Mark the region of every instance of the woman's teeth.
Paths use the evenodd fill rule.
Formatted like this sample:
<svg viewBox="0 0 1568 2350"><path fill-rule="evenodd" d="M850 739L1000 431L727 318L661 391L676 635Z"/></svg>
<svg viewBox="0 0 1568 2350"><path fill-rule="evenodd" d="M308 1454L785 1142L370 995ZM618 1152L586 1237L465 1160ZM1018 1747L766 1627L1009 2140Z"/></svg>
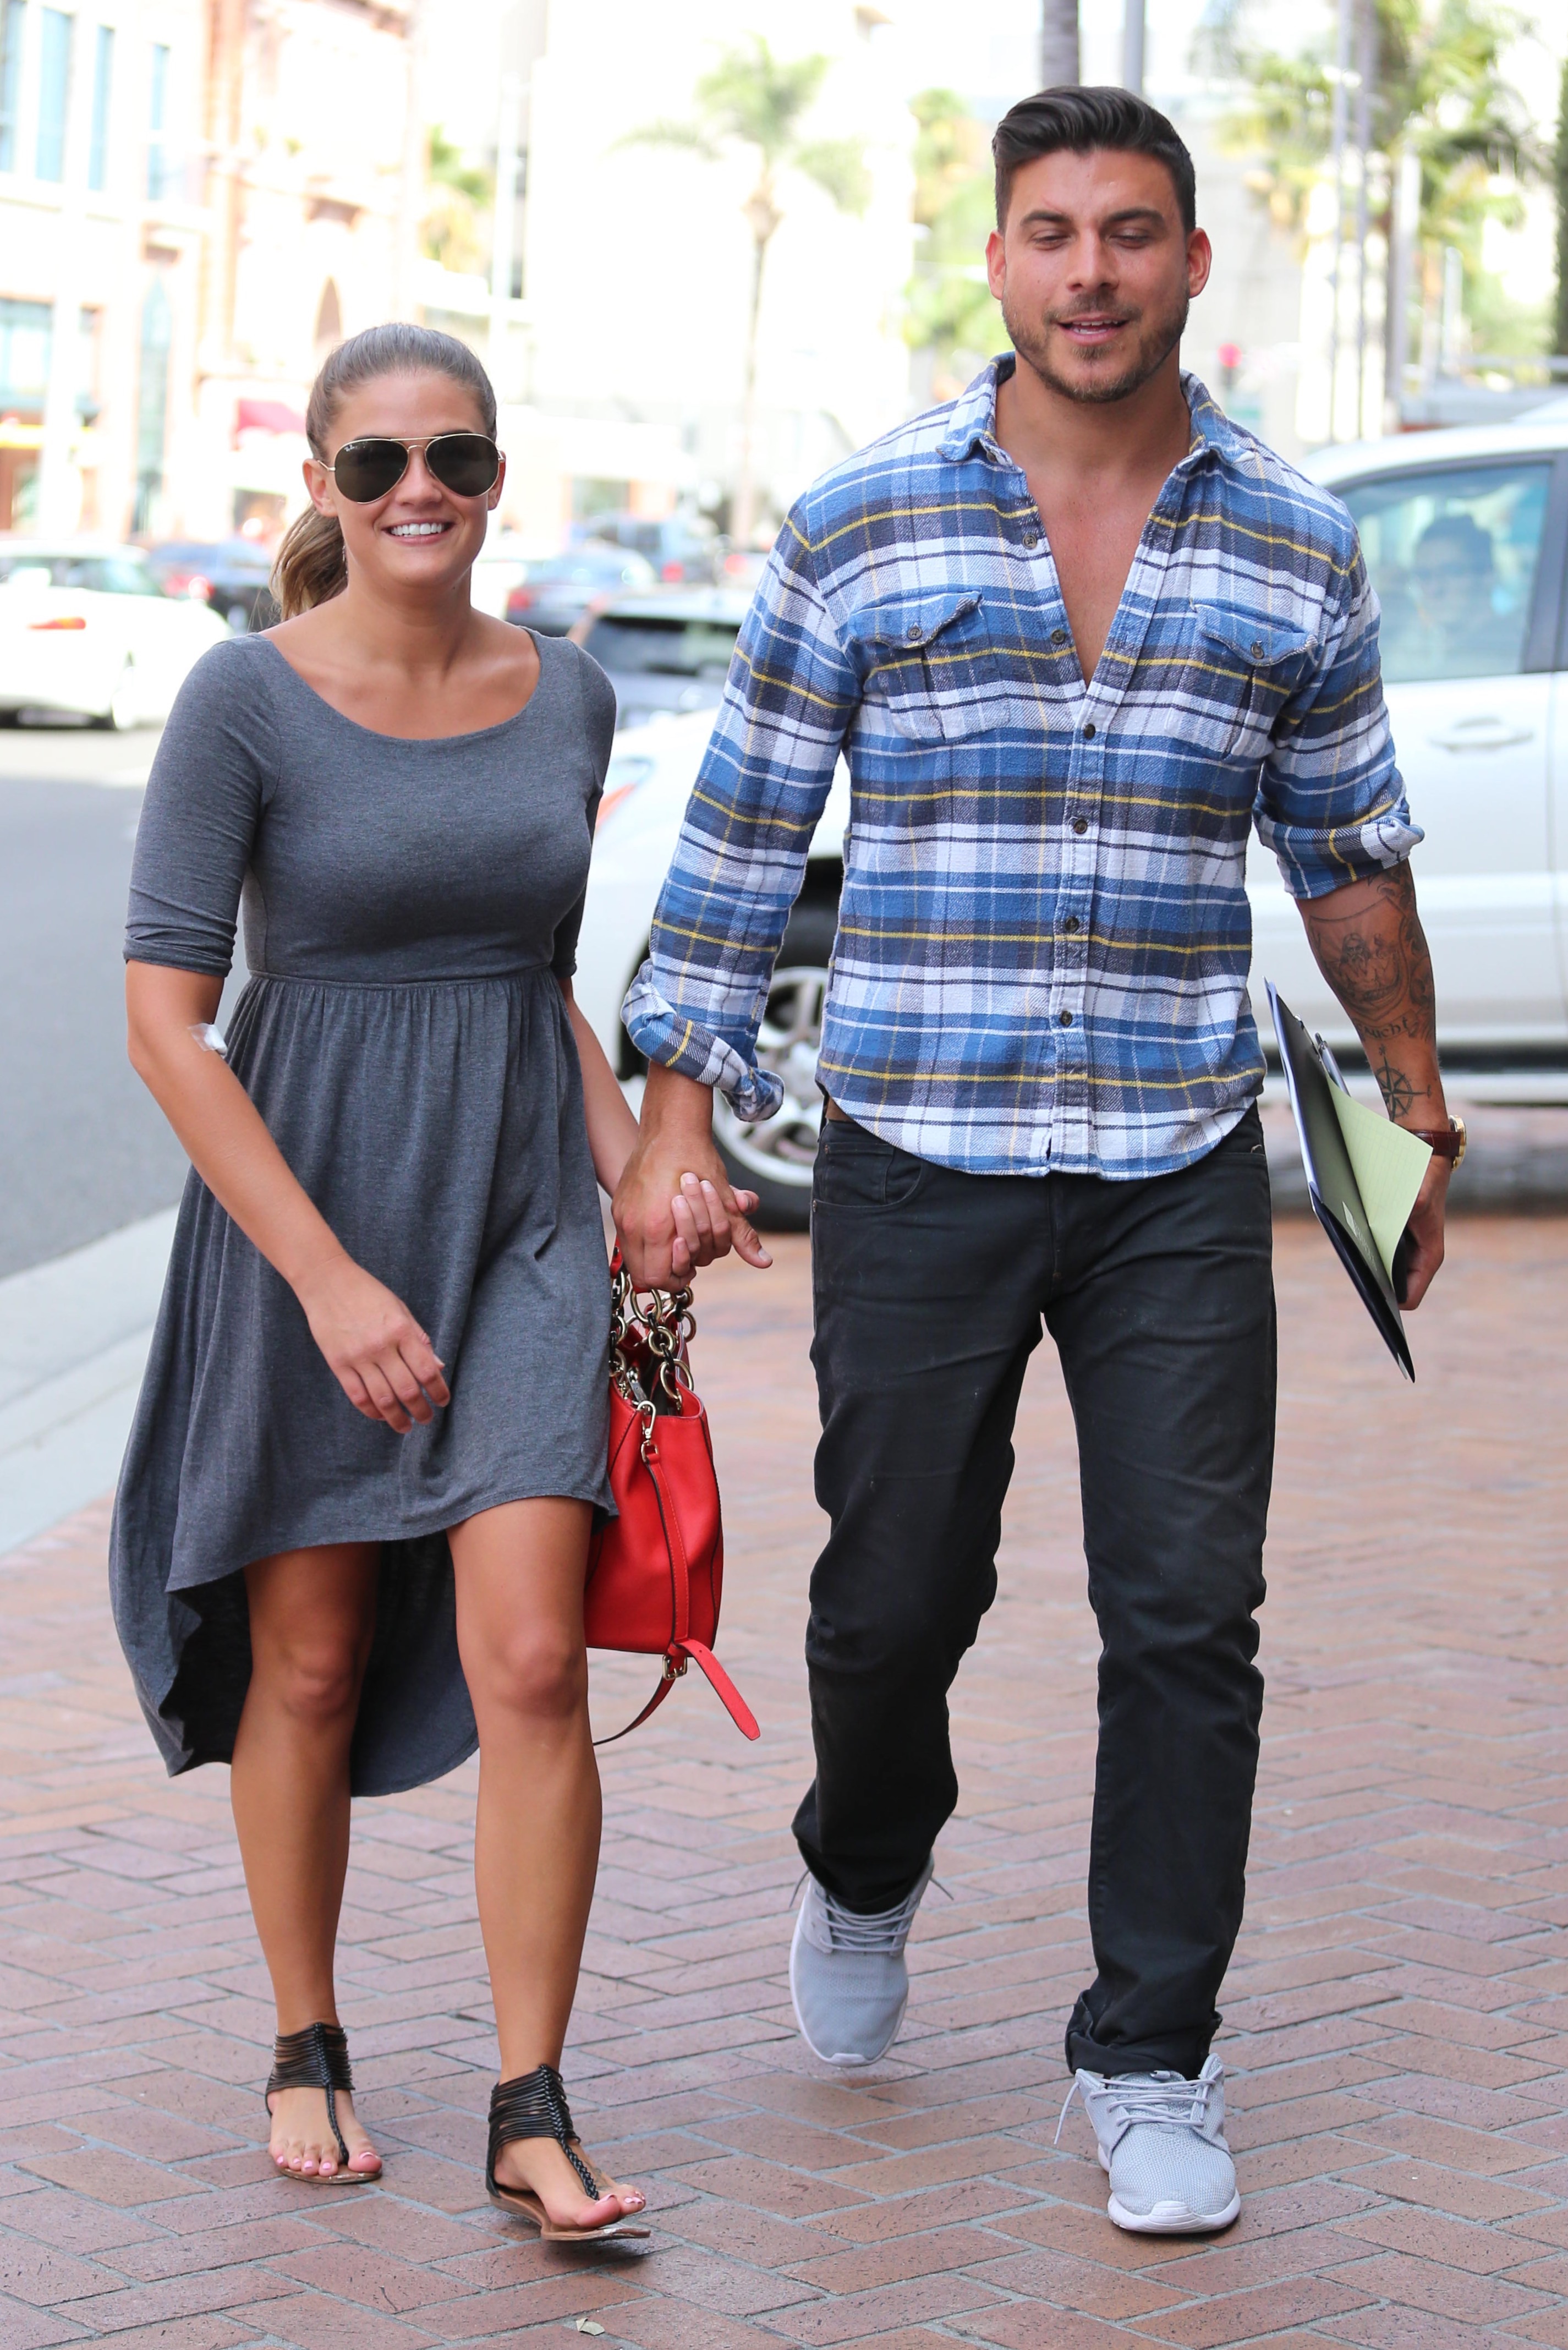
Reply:
<svg viewBox="0 0 1568 2350"><path fill-rule="evenodd" d="M422 538L443 534L448 525L442 522L415 523L393 526L389 535L404 538Z"/></svg>

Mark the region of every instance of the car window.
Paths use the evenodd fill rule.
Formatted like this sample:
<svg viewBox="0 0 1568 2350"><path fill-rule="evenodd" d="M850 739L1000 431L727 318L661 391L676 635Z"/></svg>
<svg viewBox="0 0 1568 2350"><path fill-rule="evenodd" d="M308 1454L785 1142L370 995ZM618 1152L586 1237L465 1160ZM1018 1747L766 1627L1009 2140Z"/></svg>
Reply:
<svg viewBox="0 0 1568 2350"><path fill-rule="evenodd" d="M0 557L0 584L15 584L36 587L47 585L57 587L65 585L72 565L65 559L42 557L33 554Z"/></svg>
<svg viewBox="0 0 1568 2350"><path fill-rule="evenodd" d="M586 649L607 671L627 674L659 674L722 680L727 674L738 630L736 622L607 616L597 619L586 639Z"/></svg>
<svg viewBox="0 0 1568 2350"><path fill-rule="evenodd" d="M143 564L126 557L110 556L101 559L91 567L98 576L84 584L109 594L161 597L161 590L156 578Z"/></svg>
<svg viewBox="0 0 1568 2350"><path fill-rule="evenodd" d="M1418 471L1350 485L1340 492L1357 524L1367 569L1380 605L1383 675L1389 683L1518 673L1523 662L1550 476L1548 462Z"/></svg>

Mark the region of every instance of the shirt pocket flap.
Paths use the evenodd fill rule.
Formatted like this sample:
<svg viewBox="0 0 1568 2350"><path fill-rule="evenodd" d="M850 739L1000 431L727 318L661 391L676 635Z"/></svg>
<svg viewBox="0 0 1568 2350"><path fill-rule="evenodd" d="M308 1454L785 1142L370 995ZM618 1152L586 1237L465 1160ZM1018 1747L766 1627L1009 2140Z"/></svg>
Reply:
<svg viewBox="0 0 1568 2350"><path fill-rule="evenodd" d="M1000 723L1001 673L985 622L981 591L951 587L929 594L894 597L846 616L845 633L861 671L865 703L907 737L921 743L957 739Z"/></svg>
<svg viewBox="0 0 1568 2350"><path fill-rule="evenodd" d="M1315 640L1310 632L1283 625L1257 615L1217 606L1195 604L1193 609L1199 634L1214 647L1222 649L1251 669L1273 670L1284 663L1298 662L1314 648Z"/></svg>
<svg viewBox="0 0 1568 2350"><path fill-rule="evenodd" d="M874 659L880 663L888 654L922 647L956 621L978 610L981 601L981 591L948 589L923 597L901 597L847 616L846 632L852 640L875 650Z"/></svg>

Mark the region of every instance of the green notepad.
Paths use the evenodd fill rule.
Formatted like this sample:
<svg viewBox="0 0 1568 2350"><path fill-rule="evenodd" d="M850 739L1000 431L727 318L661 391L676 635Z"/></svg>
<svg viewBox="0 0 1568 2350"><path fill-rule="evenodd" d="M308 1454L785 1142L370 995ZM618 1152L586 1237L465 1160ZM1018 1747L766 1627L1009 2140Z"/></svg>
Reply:
<svg viewBox="0 0 1568 2350"><path fill-rule="evenodd" d="M1414 1380L1414 1366L1404 1334L1395 1268L1399 1244L1432 1153L1427 1145L1350 1097L1331 1052L1321 1039L1314 1038L1280 998L1272 983L1266 983L1303 1160L1313 1210L1405 1377Z"/></svg>
<svg viewBox="0 0 1568 2350"><path fill-rule="evenodd" d="M1429 1146L1351 1096L1340 1081L1334 1085L1331 1097L1376 1250L1392 1283L1395 1256L1432 1156Z"/></svg>

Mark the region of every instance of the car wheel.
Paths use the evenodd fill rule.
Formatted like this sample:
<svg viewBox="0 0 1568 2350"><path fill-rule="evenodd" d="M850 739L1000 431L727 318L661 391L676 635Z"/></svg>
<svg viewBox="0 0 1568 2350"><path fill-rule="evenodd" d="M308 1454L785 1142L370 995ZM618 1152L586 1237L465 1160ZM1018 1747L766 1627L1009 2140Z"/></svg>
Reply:
<svg viewBox="0 0 1568 2350"><path fill-rule="evenodd" d="M117 733L129 731L136 726L141 716L140 695L133 663L127 660L116 683L109 707L94 723L102 728Z"/></svg>
<svg viewBox="0 0 1568 2350"><path fill-rule="evenodd" d="M815 1079L836 920L836 909L817 904L797 906L786 928L757 1041L757 1062L781 1080L785 1097L774 1118L753 1125L740 1120L721 1094L714 1097L714 1136L732 1183L760 1195L754 1222L774 1232L808 1229L812 1180L824 1105Z"/></svg>

